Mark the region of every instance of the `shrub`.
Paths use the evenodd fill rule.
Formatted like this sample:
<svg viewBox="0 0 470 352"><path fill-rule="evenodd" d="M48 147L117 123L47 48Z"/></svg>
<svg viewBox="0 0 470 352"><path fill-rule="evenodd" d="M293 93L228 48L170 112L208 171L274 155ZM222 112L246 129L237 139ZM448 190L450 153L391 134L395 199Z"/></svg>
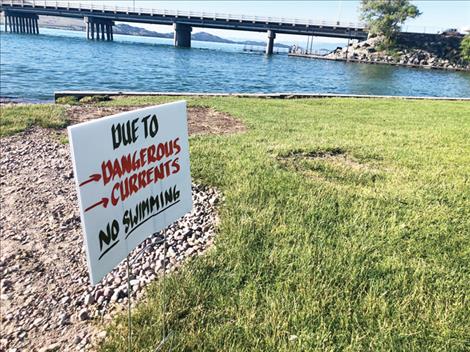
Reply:
<svg viewBox="0 0 470 352"><path fill-rule="evenodd" d="M470 34L467 34L463 39L460 45L460 54L462 59L467 62L470 62Z"/></svg>
<svg viewBox="0 0 470 352"><path fill-rule="evenodd" d="M92 96L86 96L80 99L80 104L93 104L105 101L109 101L110 100L109 96L105 95L96 95Z"/></svg>
<svg viewBox="0 0 470 352"><path fill-rule="evenodd" d="M73 96L64 96L56 99L56 104L69 105L76 105L78 104L78 100L77 97Z"/></svg>
<svg viewBox="0 0 470 352"><path fill-rule="evenodd" d="M379 1L375 0L362 0L361 5L361 18L366 21L369 28L370 35L384 35L384 45L391 48L394 44L396 36L401 29L400 25L404 23L409 18L415 18L421 14L416 6L411 4L408 0L383 0Z"/></svg>

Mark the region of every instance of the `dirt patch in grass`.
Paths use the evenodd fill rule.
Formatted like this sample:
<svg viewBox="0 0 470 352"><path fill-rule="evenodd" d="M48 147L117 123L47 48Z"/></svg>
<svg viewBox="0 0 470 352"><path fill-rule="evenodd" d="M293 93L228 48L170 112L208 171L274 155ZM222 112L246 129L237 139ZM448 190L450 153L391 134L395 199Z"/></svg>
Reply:
<svg viewBox="0 0 470 352"><path fill-rule="evenodd" d="M278 162L284 167L301 173L306 176L313 178L344 183L350 183L360 185L370 185L380 180L384 177L382 172L371 164L360 161L344 150L340 148L333 148L329 149L323 149L307 151L303 150L294 150L278 156Z"/></svg>
<svg viewBox="0 0 470 352"><path fill-rule="evenodd" d="M246 131L245 125L240 121L227 114L219 112L211 108L199 107L190 107L188 112L189 116L189 134L223 134L240 133Z"/></svg>
<svg viewBox="0 0 470 352"><path fill-rule="evenodd" d="M211 134L227 134L238 133L246 131L245 125L240 121L227 114L219 112L211 108L203 107L188 107L188 126L190 135ZM141 108L137 106L115 107L78 106L71 106L67 108L67 113L71 124L88 121L107 116Z"/></svg>

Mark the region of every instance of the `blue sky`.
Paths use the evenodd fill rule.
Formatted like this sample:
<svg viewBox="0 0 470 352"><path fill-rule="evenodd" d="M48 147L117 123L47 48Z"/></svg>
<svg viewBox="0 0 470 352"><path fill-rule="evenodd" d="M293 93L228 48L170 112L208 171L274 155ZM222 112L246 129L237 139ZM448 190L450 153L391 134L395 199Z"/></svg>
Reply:
<svg viewBox="0 0 470 352"><path fill-rule="evenodd" d="M176 10L214 12L263 16L283 17L328 20L352 22L358 22L360 1L347 0L313 1L199 1L167 1L145 0L135 0L135 7L169 9ZM470 27L470 0L453 1L449 0L433 1L412 1L420 10L423 14L418 18L407 22L403 28L412 31L436 31L448 28L456 28L461 29ZM261 33L199 29L193 31L205 31L228 38L264 39L265 35ZM107 1L101 0L93 0L92 3L133 7L134 0ZM291 42L304 41L305 38L295 36L281 35L277 39L283 42ZM164 26L144 26L147 28L169 33L172 27Z"/></svg>

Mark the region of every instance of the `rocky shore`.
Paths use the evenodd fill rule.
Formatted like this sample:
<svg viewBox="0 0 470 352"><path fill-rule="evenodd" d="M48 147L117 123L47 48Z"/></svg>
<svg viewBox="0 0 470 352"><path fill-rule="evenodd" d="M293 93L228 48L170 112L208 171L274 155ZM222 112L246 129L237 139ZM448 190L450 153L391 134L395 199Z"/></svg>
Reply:
<svg viewBox="0 0 470 352"><path fill-rule="evenodd" d="M324 57L327 59L367 63L398 65L413 67L419 67L431 69L439 69L465 71L470 71L470 63L466 63L460 58L459 49L459 45L461 38L455 36L449 37L436 35L416 34L414 37L409 34L404 34L398 38L396 50L381 50L379 43L383 40L379 37L369 38L368 40L356 43L352 43L344 48L339 48Z"/></svg>

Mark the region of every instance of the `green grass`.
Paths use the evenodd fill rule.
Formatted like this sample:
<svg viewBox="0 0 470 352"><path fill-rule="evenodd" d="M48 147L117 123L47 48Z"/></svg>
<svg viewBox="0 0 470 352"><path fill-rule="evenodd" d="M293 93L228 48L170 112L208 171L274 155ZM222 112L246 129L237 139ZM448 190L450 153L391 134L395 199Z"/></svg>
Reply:
<svg viewBox="0 0 470 352"><path fill-rule="evenodd" d="M0 137L11 135L25 130L33 126L38 126L46 128L61 128L66 126L68 122L64 108L59 106L49 105L15 105L6 107L4 106L0 107Z"/></svg>
<svg viewBox="0 0 470 352"><path fill-rule="evenodd" d="M112 100L99 102L95 105L102 106L143 106L159 104L175 101L182 100L182 99L187 100L189 105L193 104L199 106L209 106L213 99L209 98L199 97L195 97L173 96L174 97L156 96L151 97L143 96L133 96L131 97L116 97ZM207 103L203 102L207 101Z"/></svg>
<svg viewBox="0 0 470 352"><path fill-rule="evenodd" d="M269 100L226 98L190 98L190 104L208 106L229 113L245 122L249 131L236 135L191 137L191 173L197 182L216 186L226 198L219 208L221 220L214 248L204 256L194 259L180 271L169 276L165 285L159 281L149 288L148 299L133 310L134 351L153 351L162 337L162 301L169 302L166 319L174 335L166 346L176 351L465 351L470 349L470 103L455 102L349 99ZM109 325L107 338L101 351L127 351L127 315L122 315ZM101 105L135 105L159 103L177 98L133 98L108 102Z"/></svg>
<svg viewBox="0 0 470 352"><path fill-rule="evenodd" d="M78 105L79 103L79 101L76 97L72 96L63 96L65 97L60 97L55 100L56 105L57 104L64 105Z"/></svg>
<svg viewBox="0 0 470 352"><path fill-rule="evenodd" d="M249 128L248 133L221 137L196 137L191 139L192 174L197 181L219 187L227 199L220 209L221 221L215 248L205 257L194 260L168 279L166 290L169 305L167 319L174 334L171 342L175 351L368 351L444 351L464 351L470 347L470 244L469 184L470 166L470 105L466 103L417 101L324 99L318 100L221 99L191 99L189 103L210 106L243 120ZM159 282L151 288L148 301L139 305L133 313L135 351L152 351L161 339L163 286ZM355 164L322 160L304 160L296 165L287 165L279 159L293 151L308 153L335 149L343 151ZM123 315L110 329L103 351L126 350L126 321ZM134 98L110 103L135 105L161 101L165 99Z"/></svg>

